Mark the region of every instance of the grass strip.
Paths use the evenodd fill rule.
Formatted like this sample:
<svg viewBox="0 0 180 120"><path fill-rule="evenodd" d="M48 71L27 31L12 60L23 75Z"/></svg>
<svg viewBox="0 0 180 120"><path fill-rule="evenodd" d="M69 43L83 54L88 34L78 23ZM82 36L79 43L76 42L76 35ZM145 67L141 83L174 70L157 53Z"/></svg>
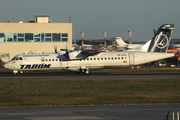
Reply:
<svg viewBox="0 0 180 120"><path fill-rule="evenodd" d="M152 104L167 103L180 103L180 86L179 88L180 79L166 79L164 80L159 79L155 80L37 80L25 81L21 80L5 81L0 81L0 107L9 107L24 106L28 107L33 106L54 106L75 105L98 105L121 104L149 104L154 103Z"/></svg>

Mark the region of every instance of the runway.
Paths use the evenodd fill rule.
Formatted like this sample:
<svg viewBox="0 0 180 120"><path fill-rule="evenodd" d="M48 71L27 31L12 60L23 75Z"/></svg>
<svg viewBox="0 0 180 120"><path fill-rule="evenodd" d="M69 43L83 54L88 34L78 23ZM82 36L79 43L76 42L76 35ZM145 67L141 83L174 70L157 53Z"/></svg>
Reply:
<svg viewBox="0 0 180 120"><path fill-rule="evenodd" d="M180 106L179 104L177 105L132 105L112 106L74 106L60 107L32 108L23 108L9 109L11 108L4 109L0 109L0 119L3 120L11 120L9 119L18 120L165 120L168 111L174 111L174 110L178 111L180 110ZM168 119L172 119L172 113L170 113L170 118Z"/></svg>
<svg viewBox="0 0 180 120"><path fill-rule="evenodd" d="M0 80L131 80L140 80L157 79L180 79L180 74L177 70L177 72L93 72L88 75L81 75L76 72L61 72L43 73L29 73L19 74L21 73L14 75L13 73L3 72L0 73Z"/></svg>

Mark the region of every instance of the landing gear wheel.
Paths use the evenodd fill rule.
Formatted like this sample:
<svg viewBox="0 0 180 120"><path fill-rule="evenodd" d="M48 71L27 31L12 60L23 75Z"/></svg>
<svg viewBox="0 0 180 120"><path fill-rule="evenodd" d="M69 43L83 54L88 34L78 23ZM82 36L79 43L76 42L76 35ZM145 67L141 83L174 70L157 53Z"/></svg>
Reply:
<svg viewBox="0 0 180 120"><path fill-rule="evenodd" d="M84 74L87 75L89 74L89 70L88 69L84 69Z"/></svg>
<svg viewBox="0 0 180 120"><path fill-rule="evenodd" d="M90 73L89 70L90 69L80 69L79 74L83 74L88 75Z"/></svg>
<svg viewBox="0 0 180 120"><path fill-rule="evenodd" d="M19 72L17 70L13 70L13 74L15 75Z"/></svg>

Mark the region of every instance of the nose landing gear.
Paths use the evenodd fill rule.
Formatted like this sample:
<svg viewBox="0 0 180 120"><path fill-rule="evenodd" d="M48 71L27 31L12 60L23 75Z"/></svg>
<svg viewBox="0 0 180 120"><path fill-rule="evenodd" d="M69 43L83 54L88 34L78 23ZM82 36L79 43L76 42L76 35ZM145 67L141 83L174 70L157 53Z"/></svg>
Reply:
<svg viewBox="0 0 180 120"><path fill-rule="evenodd" d="M13 74L15 75L19 72L17 70L13 70ZM20 71L21 74L24 74L22 73L24 72Z"/></svg>
<svg viewBox="0 0 180 120"><path fill-rule="evenodd" d="M19 72L17 70L13 70L13 74L15 75Z"/></svg>

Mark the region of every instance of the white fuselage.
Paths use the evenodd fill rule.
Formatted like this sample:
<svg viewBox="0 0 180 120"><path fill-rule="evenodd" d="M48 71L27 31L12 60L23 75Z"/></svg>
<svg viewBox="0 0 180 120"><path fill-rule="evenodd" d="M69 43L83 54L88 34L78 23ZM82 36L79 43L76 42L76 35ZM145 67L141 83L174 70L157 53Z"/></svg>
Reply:
<svg viewBox="0 0 180 120"><path fill-rule="evenodd" d="M66 57L57 53L45 54L21 54L16 56L10 61L5 64L4 67L8 69L20 71L29 70L54 70L63 69L75 71L79 71L79 69L98 69L103 68L122 67L126 67L138 65L158 60L167 58L172 57L175 55L171 53L163 53L143 52L103 52L96 55L87 57L86 59L72 59L70 60Z"/></svg>

